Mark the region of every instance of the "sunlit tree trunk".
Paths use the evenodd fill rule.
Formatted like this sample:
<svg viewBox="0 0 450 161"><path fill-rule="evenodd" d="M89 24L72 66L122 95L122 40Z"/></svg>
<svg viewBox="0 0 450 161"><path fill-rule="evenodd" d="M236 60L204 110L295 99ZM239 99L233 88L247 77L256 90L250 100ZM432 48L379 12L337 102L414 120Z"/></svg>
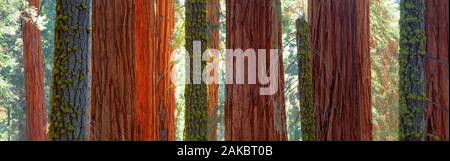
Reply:
<svg viewBox="0 0 450 161"><path fill-rule="evenodd" d="M313 54L313 85L316 115L317 137L318 140L372 140L371 107L371 84L369 42L370 38L369 23L369 0L309 0L309 13L311 32L311 51Z"/></svg>
<svg viewBox="0 0 450 161"><path fill-rule="evenodd" d="M23 23L24 59L25 85L25 92L27 120L26 127L27 125L27 132L28 140L33 141L42 141L47 140L46 114L44 92L43 63L41 49L41 43L40 32L37 26L37 20L30 19ZM38 14L39 12L40 4L40 0L28 0L29 6L34 8Z"/></svg>
<svg viewBox="0 0 450 161"><path fill-rule="evenodd" d="M220 0L208 0L208 4L207 7L209 23L210 35L209 49L220 49L220 13ZM218 104L219 86L217 83L213 83L208 86L208 102L209 128L208 126L209 132L209 141L213 141L217 140L217 136L218 114ZM218 78L218 72L213 70L210 74L216 79ZM219 58L213 58L210 62L216 59L221 59Z"/></svg>
<svg viewBox="0 0 450 161"><path fill-rule="evenodd" d="M156 0L156 21L157 26L153 32L157 34L155 56L151 59L156 66L157 64L156 71L152 71L156 77L152 80L154 87L158 90L152 96L156 104L157 111L156 115L158 128L156 130L158 138L154 140L168 141L175 141L175 94L174 87L171 81L170 72L173 67L171 60L171 54L172 50L171 45L172 37L175 23L174 21L175 17L174 5L174 1L170 0Z"/></svg>
<svg viewBox="0 0 450 161"><path fill-rule="evenodd" d="M208 28L207 5L207 0L188 0L185 5L186 7L186 49L188 52L188 57L189 61L187 62L189 67L188 72L188 78L189 82L186 86L185 91L185 99L186 103L185 122L184 140L189 141L206 141L208 138L207 134L208 124L208 113L207 86L204 81L202 81L201 73L206 66L207 61L196 62L196 60L201 60L203 52L207 49L208 41L207 32ZM198 41L202 44L197 46L200 47L199 52L194 52L194 41ZM195 68L200 69L200 71L196 71Z"/></svg>
<svg viewBox="0 0 450 161"><path fill-rule="evenodd" d="M309 25L304 16L303 16L296 21L297 37L298 52L299 78L299 83L300 103L302 140L305 141L316 141L316 131L315 114L313 93L312 70L312 56L310 48L310 38Z"/></svg>
<svg viewBox="0 0 450 161"><path fill-rule="evenodd" d="M449 141L449 89L448 87L449 81L448 48L449 38L449 19L448 15L449 11L449 0L425 0L425 26L427 45L426 44L427 54L425 61L425 74L427 94L428 101L427 122L426 128L427 132L427 140L436 140Z"/></svg>
<svg viewBox="0 0 450 161"><path fill-rule="evenodd" d="M89 24L90 14L90 0L83 0L75 2L63 0L58 0L56 6L56 17L54 59L54 64L52 77L51 94L51 109L49 133L49 140L64 141L77 141L86 139L88 127L87 118L89 104L88 100L89 88L88 90L89 78L89 36L91 28Z"/></svg>
<svg viewBox="0 0 450 161"><path fill-rule="evenodd" d="M261 141L268 141L287 140L286 121L284 101L284 84L282 56L280 54L279 58L278 71L279 75L275 79L279 82L274 82L278 88L273 95L260 95L260 88L267 87L256 82L258 84L251 84L247 81L243 84L227 84L225 94L225 140L232 141L250 141L254 140ZM258 49L266 50L267 71L271 66L270 49L280 49L279 53L281 53L281 6L279 0L226 0L227 16L227 49L240 49L244 50L251 49L256 49L256 61L260 55ZM244 70L246 81L250 73L258 75L258 71L248 71L249 67L247 66L243 69L232 69L234 74L232 77L236 77L236 70ZM245 64L249 64L248 60L245 60ZM262 73L266 75L270 72ZM234 80L233 78L226 78Z"/></svg>
<svg viewBox="0 0 450 161"><path fill-rule="evenodd" d="M113 0L109 1L94 1L93 12L92 85L91 140L142 140L146 141L161 140L175 140L174 113L174 90L170 80L170 71L172 67L170 43L174 25L174 6L172 1L141 0L124 1L120 0Z"/></svg>
<svg viewBox="0 0 450 161"><path fill-rule="evenodd" d="M400 3L401 18L400 16L400 50L399 59L400 67L399 72L400 83L399 81L400 89L399 95L400 97L400 121L399 138L403 141L417 141L424 140L426 135L425 132L426 119L425 117L427 109L426 105L426 101L424 69L424 58L426 54L426 42L424 26L424 10L425 12L424 0L402 0Z"/></svg>

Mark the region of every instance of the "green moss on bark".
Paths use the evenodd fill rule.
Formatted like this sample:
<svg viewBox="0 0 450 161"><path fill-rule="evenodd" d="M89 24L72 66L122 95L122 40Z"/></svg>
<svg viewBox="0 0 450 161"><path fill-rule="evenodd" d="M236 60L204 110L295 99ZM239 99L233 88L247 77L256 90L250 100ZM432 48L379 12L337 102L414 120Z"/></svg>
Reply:
<svg viewBox="0 0 450 161"><path fill-rule="evenodd" d="M425 116L427 108L426 107L426 101L424 71L424 57L426 54L425 46L426 40L424 26L424 0L402 0L400 4L401 15L400 20L400 52L399 56L400 68L400 92L399 90L400 98L400 119L399 136L401 141L417 141L424 140L425 134L425 127L426 121Z"/></svg>
<svg viewBox="0 0 450 161"><path fill-rule="evenodd" d="M89 33L82 28L88 28L89 24L89 12L90 0L79 0L79 4L73 1L56 0L56 10L54 56L54 65L52 74L51 93L51 108L49 134L49 140L56 141L76 141L85 139L86 131L86 123L88 88L88 80L84 80L84 75L88 75L88 53Z"/></svg>
<svg viewBox="0 0 450 161"><path fill-rule="evenodd" d="M207 8L206 6L207 0L186 0L186 47L188 54L190 65L190 76L191 80L195 78L201 78L200 72L194 75L194 54L201 54L199 55L195 55L195 57L201 58L201 55L206 49L208 44L208 27ZM207 86L202 80L202 84L195 84L192 82L186 85L185 92L186 107L185 120L184 140L189 141L206 141L208 138L208 127L207 94ZM193 47L194 41L201 41L201 53L194 53ZM201 61L201 72L206 67L207 63L206 61Z"/></svg>
<svg viewBox="0 0 450 161"><path fill-rule="evenodd" d="M300 101L301 121L302 141L316 141L316 136L315 115L313 95L312 64L312 57L310 47L309 27L306 21L304 16L303 16L296 21L297 37L298 54L299 76L299 85Z"/></svg>

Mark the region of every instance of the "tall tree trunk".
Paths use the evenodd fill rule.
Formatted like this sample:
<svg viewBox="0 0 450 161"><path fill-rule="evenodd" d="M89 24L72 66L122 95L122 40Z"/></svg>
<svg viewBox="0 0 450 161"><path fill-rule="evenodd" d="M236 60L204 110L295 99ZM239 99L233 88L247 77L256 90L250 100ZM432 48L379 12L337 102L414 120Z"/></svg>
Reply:
<svg viewBox="0 0 450 161"><path fill-rule="evenodd" d="M278 66L271 64L270 54L270 49L281 49L281 6L279 0L226 0L227 16L227 49L241 49L245 51L248 49L255 49L256 55L256 61L262 54L257 49L266 50L266 58L261 58L266 60L267 64L266 69L272 67L278 67L278 77L275 78L276 82L272 80L270 83L275 83L278 88L274 95L260 95L260 89L266 87L260 83L254 84L248 81L247 77L253 74L258 75L258 71L248 71L250 65L245 65L244 69L235 69L235 60L228 62L227 66L234 66L226 72L233 72L233 75L227 75L227 80L235 80L237 70L244 70L246 81L243 85L235 82L232 84L227 84L225 94L226 99L225 104L225 140L232 141L250 141L254 140L261 141L266 141L287 140L286 121L284 102L284 84L282 56L279 59ZM252 62L245 60L245 64L252 64ZM259 74L265 75L269 72Z"/></svg>
<svg viewBox="0 0 450 161"><path fill-rule="evenodd" d="M157 119L159 127L159 138L156 140L167 141L176 141L175 128L175 90L174 86L171 81L170 72L173 67L171 60L172 52L171 44L173 32L175 24L175 19L174 0L157 0L156 3L157 32L158 37L157 41L157 53L156 58L153 58L154 64L157 64L157 70L158 78L153 81L157 88L157 92L153 96L157 103L158 110L157 115Z"/></svg>
<svg viewBox="0 0 450 161"><path fill-rule="evenodd" d="M207 5L209 23L210 35L209 49L220 49L220 8L221 10L220 0L208 0L208 7ZM213 141L217 140L218 116L218 104L219 86L217 83L213 83L208 86L208 102L209 128L208 126L209 132L209 141ZM215 78L213 79L218 79L218 71L213 71L209 74ZM212 59L221 59L215 57ZM209 62L213 62L216 60L212 60Z"/></svg>
<svg viewBox="0 0 450 161"><path fill-rule="evenodd" d="M93 13L92 58L92 86L90 136L91 140L141 140L141 133L140 126L137 115L138 104L136 99L143 96L137 96L136 85L137 78L136 73L136 58L140 58L137 54L135 45L141 42L136 40L135 0L129 0L125 1L121 0L97 0L93 2Z"/></svg>
<svg viewBox="0 0 450 161"><path fill-rule="evenodd" d="M449 1L445 0L425 0L425 26L427 45L426 44L427 54L425 61L425 76L428 102L427 103L428 107L427 118L427 140L436 140L449 141L449 91L448 87L449 83L448 47L449 39L449 19L448 15L449 11Z"/></svg>
<svg viewBox="0 0 450 161"><path fill-rule="evenodd" d="M47 140L46 114L44 91L43 66L43 60L42 60L40 32L37 27L36 21L31 19L30 21L24 22L23 29L24 53L24 60L25 82L26 101L27 113L27 132L28 140L33 141L42 141ZM30 8L32 7L39 13L40 4L39 0L28 0Z"/></svg>
<svg viewBox="0 0 450 161"><path fill-rule="evenodd" d="M207 61L201 61L202 55L206 49L208 44L207 35L208 26L207 7L207 0L188 0L185 5L186 7L186 48L188 52L188 62L189 69L187 70L189 82L186 86L185 91L186 109L185 116L186 114L185 123L184 140L189 141L206 141L208 138L207 133L208 123L207 85L202 80L201 74L206 66ZM195 46L193 41L198 41L202 45ZM202 47L196 51L195 51L194 47ZM198 59L202 62L197 62Z"/></svg>
<svg viewBox="0 0 450 161"><path fill-rule="evenodd" d="M56 0L56 13L57 15L55 31L54 65L52 73L51 106L51 111L49 133L49 140L62 141L77 141L86 139L88 127L87 121L88 107L88 95L89 91L88 87L89 81L88 77L89 73L89 40L90 28L89 24L90 16L90 0L82 0L75 2L63 0Z"/></svg>
<svg viewBox="0 0 450 161"><path fill-rule="evenodd" d="M172 1L136 0L125 1L120 0L94 1L93 8L93 16L92 79L91 140L175 140L174 117L174 90L170 81L169 72L172 66L170 61L171 55L170 43L174 22L174 7Z"/></svg>
<svg viewBox="0 0 450 161"><path fill-rule="evenodd" d="M309 25L304 16L303 16L298 19L296 23L297 35L298 54L299 76L299 85L300 101L301 121L302 141L316 141L316 127L315 118L314 99L313 92L312 69L312 56L310 48L310 38Z"/></svg>
<svg viewBox="0 0 450 161"><path fill-rule="evenodd" d="M425 139L425 128L426 122L425 115L427 110L426 103L424 68L424 57L426 54L424 22L424 0L402 0L400 4L401 15L400 20L400 53L399 57L400 69L400 94L399 92L400 100L400 123L399 136L401 141L417 141Z"/></svg>
<svg viewBox="0 0 450 161"><path fill-rule="evenodd" d="M170 47L174 24L174 6L173 1L158 1L152 0L148 1L142 0L136 0L136 18L137 23L136 28L136 53L139 57L136 59L138 88L136 89L138 93L138 111L141 128L143 134L142 139L160 141L175 140L174 112L175 106L174 89L170 77L170 72L172 67L171 62L171 54L172 50Z"/></svg>
<svg viewBox="0 0 450 161"><path fill-rule="evenodd" d="M317 140L372 140L371 107L371 84L369 42L370 38L369 23L369 0L309 0L309 12L311 32L311 47L313 55L313 85L316 114Z"/></svg>

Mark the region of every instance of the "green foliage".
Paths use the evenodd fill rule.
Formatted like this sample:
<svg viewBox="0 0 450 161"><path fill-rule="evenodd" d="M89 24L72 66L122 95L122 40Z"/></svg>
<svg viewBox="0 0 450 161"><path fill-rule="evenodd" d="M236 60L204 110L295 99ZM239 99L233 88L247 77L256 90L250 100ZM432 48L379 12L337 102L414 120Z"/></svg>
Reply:
<svg viewBox="0 0 450 161"><path fill-rule="evenodd" d="M399 27L398 22L400 13L399 12L398 3L393 0L372 0L370 4L370 11L371 43L371 53L372 97L373 125L374 123L373 136L373 140L386 141L398 140L398 111L399 107L398 102L398 71L399 65L398 61L399 35Z"/></svg>

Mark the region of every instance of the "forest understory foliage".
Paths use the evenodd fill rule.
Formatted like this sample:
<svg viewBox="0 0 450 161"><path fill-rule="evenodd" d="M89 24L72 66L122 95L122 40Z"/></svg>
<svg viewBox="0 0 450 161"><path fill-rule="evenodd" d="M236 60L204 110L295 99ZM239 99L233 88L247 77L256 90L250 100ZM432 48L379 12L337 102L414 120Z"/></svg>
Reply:
<svg viewBox="0 0 450 161"><path fill-rule="evenodd" d="M448 99L448 17L449 7L448 0L94 0L0 0L0 141L53 140L71 141L80 140L104 140L213 141L252 140L307 141L367 140L384 141L412 140L449 141ZM225 84L227 78L226 61L228 48L279 49L280 57L278 84L279 88L274 96L261 96L258 92L262 84ZM217 70L208 73L218 80L218 84L185 84L185 78L194 76L192 71L187 72L185 67L196 68L193 58L197 54L192 48L196 39L202 41L201 51L211 48L221 50L220 54L200 63L200 70L218 61ZM246 70L250 63L246 59Z"/></svg>

